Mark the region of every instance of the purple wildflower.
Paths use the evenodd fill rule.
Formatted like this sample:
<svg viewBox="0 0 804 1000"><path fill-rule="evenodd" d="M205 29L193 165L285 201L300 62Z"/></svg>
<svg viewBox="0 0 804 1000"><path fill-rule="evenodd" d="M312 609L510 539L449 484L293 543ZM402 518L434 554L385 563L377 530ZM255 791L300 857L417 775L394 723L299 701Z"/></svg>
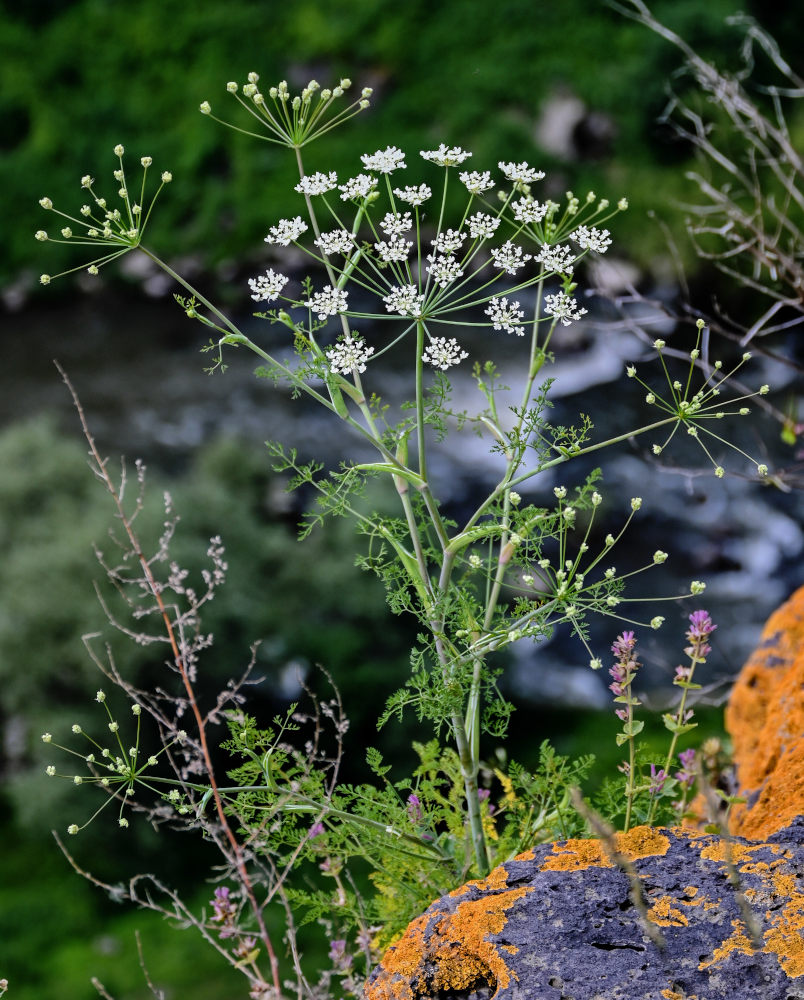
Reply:
<svg viewBox="0 0 804 1000"><path fill-rule="evenodd" d="M235 922L237 914L237 908L231 901L229 887L216 887L211 904L214 910L212 921L221 925L219 935L222 939L232 937L235 933Z"/></svg>
<svg viewBox="0 0 804 1000"><path fill-rule="evenodd" d="M624 631L613 643L611 650L617 658L617 662L610 668L609 673L614 681L608 687L616 697L622 696L632 681L640 664L634 655L636 640L633 631ZM623 721L627 716L627 712L618 709L616 713Z"/></svg>
<svg viewBox="0 0 804 1000"><path fill-rule="evenodd" d="M325 828L322 822L315 822L310 828L308 832L308 840L311 840L317 838L325 833Z"/></svg>
<svg viewBox="0 0 804 1000"><path fill-rule="evenodd" d="M422 812L420 800L417 795L412 793L408 796L407 803L407 813L411 824L415 826L421 823L422 819Z"/></svg>
<svg viewBox="0 0 804 1000"><path fill-rule="evenodd" d="M217 922L224 922L231 918L235 913L235 909L230 900L230 891L228 887L217 887L214 892L214 896L211 902L214 910L213 920Z"/></svg>
<svg viewBox="0 0 804 1000"><path fill-rule="evenodd" d="M712 649L705 640L718 627L713 622L708 612L704 610L692 612L689 617L690 627L686 634L690 646L685 649L685 653L695 661L703 661Z"/></svg>
<svg viewBox="0 0 804 1000"><path fill-rule="evenodd" d="M349 969L352 963L352 956L346 953L346 941L342 939L332 940L330 948L329 957L336 969L346 970Z"/></svg>
<svg viewBox="0 0 804 1000"><path fill-rule="evenodd" d="M667 776L664 769L657 770L655 765L651 763L650 768L651 775L650 779L649 792L652 795L657 795L662 789Z"/></svg>
<svg viewBox="0 0 804 1000"><path fill-rule="evenodd" d="M696 751L691 748L677 754L681 764L681 770L677 771L675 775L676 780L682 785L687 788L691 787L695 780L695 767Z"/></svg>

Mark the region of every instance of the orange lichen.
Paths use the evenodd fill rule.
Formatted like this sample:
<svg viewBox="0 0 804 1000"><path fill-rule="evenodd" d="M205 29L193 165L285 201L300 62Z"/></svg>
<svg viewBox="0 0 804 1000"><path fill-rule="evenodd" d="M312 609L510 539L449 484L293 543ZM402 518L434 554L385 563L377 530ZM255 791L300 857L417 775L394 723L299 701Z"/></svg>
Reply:
<svg viewBox="0 0 804 1000"><path fill-rule="evenodd" d="M776 954L781 966L789 978L798 978L804 975L804 893L798 887L798 882L794 876L785 872L778 871L773 873L773 884L777 894L786 899L780 911L770 914L771 929L765 933L765 950Z"/></svg>
<svg viewBox="0 0 804 1000"><path fill-rule="evenodd" d="M750 860L753 853L768 846L762 843L746 845L731 843L723 839L719 839L714 841L701 850L700 855L703 859L726 863L730 860L732 864L737 865Z"/></svg>
<svg viewBox="0 0 804 1000"><path fill-rule="evenodd" d="M508 874L502 865L485 879L469 883L451 896L470 894L470 887L492 894L458 902L454 913L430 918L423 916L412 922L403 938L385 954L379 976L366 987L365 1000L412 1000L416 995L429 990L469 990L484 982L490 986L505 988L514 976L500 952L517 953L508 946L499 947L487 938L501 932L507 921L507 911L520 899L534 889L527 887L506 890ZM434 967L430 982L426 981L425 969L428 962Z"/></svg>
<svg viewBox="0 0 804 1000"><path fill-rule="evenodd" d="M576 871L591 867L614 867L606 845L598 839L572 839L552 845L553 854L546 857L540 870L557 870ZM666 854L671 842L660 829L644 826L634 828L626 833L614 834L614 840L617 851L630 861L646 857Z"/></svg>
<svg viewBox="0 0 804 1000"><path fill-rule="evenodd" d="M800 694L804 685L804 590L802 586L767 622L759 645L741 671L726 709L726 727L732 737L735 764L741 793L749 802L736 806L731 816L731 832L750 839L763 839L788 825L795 817L804 814L804 702Z"/></svg>
<svg viewBox="0 0 804 1000"><path fill-rule="evenodd" d="M748 936L743 922L736 918L732 923L733 930L731 935L718 947L714 949L711 959L700 962L698 968L703 971L724 960L732 953L752 954L755 950L754 944Z"/></svg>
<svg viewBox="0 0 804 1000"><path fill-rule="evenodd" d="M686 926L689 922L686 916L676 907L672 904L678 902L669 896L663 896L654 902L648 911L648 918L654 923L661 926Z"/></svg>
<svg viewBox="0 0 804 1000"><path fill-rule="evenodd" d="M682 905L694 907L700 906L704 901L703 897L699 896L699 888L695 886L689 885L684 888L684 893L689 899L682 899L679 901Z"/></svg>
<svg viewBox="0 0 804 1000"><path fill-rule="evenodd" d="M555 870L576 871L591 867L611 867L612 865L605 853L601 842L597 840L570 839L564 842L552 844L552 855L547 856L541 866L541 870Z"/></svg>

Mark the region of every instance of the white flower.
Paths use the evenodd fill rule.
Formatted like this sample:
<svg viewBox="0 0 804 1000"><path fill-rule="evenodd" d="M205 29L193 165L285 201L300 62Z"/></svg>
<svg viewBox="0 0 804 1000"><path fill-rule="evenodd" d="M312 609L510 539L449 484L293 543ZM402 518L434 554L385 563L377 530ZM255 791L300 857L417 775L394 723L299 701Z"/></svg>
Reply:
<svg viewBox="0 0 804 1000"><path fill-rule="evenodd" d="M579 320L587 313L586 309L578 307L576 299L561 291L556 294L550 294L545 297L545 312L561 321L562 325L567 326L574 320Z"/></svg>
<svg viewBox="0 0 804 1000"><path fill-rule="evenodd" d="M459 176L460 180L471 194L480 194L494 187L494 181L491 180L491 176L489 171L477 172L479 171L473 171L469 172L461 172Z"/></svg>
<svg viewBox="0 0 804 1000"><path fill-rule="evenodd" d="M366 345L361 338L353 339L348 333L344 339L326 352L332 372L338 374L349 375L355 370L362 373L366 370L367 359L374 353L374 347Z"/></svg>
<svg viewBox="0 0 804 1000"><path fill-rule="evenodd" d="M440 233L432 243L434 251L441 253L448 256L452 255L461 248L465 239L465 233L451 229Z"/></svg>
<svg viewBox="0 0 804 1000"><path fill-rule="evenodd" d="M472 153L463 150L459 147L449 148L442 142L437 150L424 151L420 151L420 154L425 160L433 162L440 166L448 167L458 165L473 155Z"/></svg>
<svg viewBox="0 0 804 1000"><path fill-rule="evenodd" d="M409 231L413 225L410 212L405 212L404 214L388 212L379 224L379 228L384 232L386 236L393 238L398 237Z"/></svg>
<svg viewBox="0 0 804 1000"><path fill-rule="evenodd" d="M56 772L56 769L54 765L48 765L46 768L46 774L49 776L55 776Z"/></svg>
<svg viewBox="0 0 804 1000"><path fill-rule="evenodd" d="M479 212L467 219L470 236L474 239L478 238L485 239L492 236L500 224L500 219L481 212Z"/></svg>
<svg viewBox="0 0 804 1000"><path fill-rule="evenodd" d="M490 318L494 330L504 330L509 333L513 333L520 336L524 336L524 331L520 326L514 325L520 323L524 317L524 311L519 308L520 303L516 301L509 305L508 298L492 298L485 312Z"/></svg>
<svg viewBox="0 0 804 1000"><path fill-rule="evenodd" d="M307 230L307 226L299 216L291 220L283 219L276 226L272 226L264 240L266 243L287 246Z"/></svg>
<svg viewBox="0 0 804 1000"><path fill-rule="evenodd" d="M389 146L384 150L379 150L373 154L365 154L361 155L361 159L366 169L380 173L386 174L390 173L399 168L407 168L404 160L405 154L395 146Z"/></svg>
<svg viewBox="0 0 804 1000"><path fill-rule="evenodd" d="M313 196L323 194L334 189L337 185L337 173L331 170L328 174L317 172L311 175L302 177L299 183L295 186L294 190L299 193Z"/></svg>
<svg viewBox="0 0 804 1000"><path fill-rule="evenodd" d="M401 239L394 239L387 241L381 241L374 244L374 247L377 253L384 262L398 262L406 260L411 247L413 246L412 242Z"/></svg>
<svg viewBox="0 0 804 1000"><path fill-rule="evenodd" d="M251 298L255 301L274 301L279 295L289 279L285 276L277 272L272 269L268 269L264 275L260 275L255 278L248 279L248 284L252 291Z"/></svg>
<svg viewBox="0 0 804 1000"><path fill-rule="evenodd" d="M338 189L341 193L340 197L342 201L353 200L363 200L377 185L377 178L371 176L366 174L360 174L347 180L344 185L339 185Z"/></svg>
<svg viewBox="0 0 804 1000"><path fill-rule="evenodd" d="M463 275L463 272L455 258L451 256L428 255L427 259L430 263L426 269L439 287L446 287L452 282Z"/></svg>
<svg viewBox="0 0 804 1000"><path fill-rule="evenodd" d="M444 370L453 365L456 365L469 356L466 352L462 351L455 338L434 337L423 353L422 360L427 363Z"/></svg>
<svg viewBox="0 0 804 1000"><path fill-rule="evenodd" d="M398 198L414 207L420 205L432 196L432 192L430 188L427 184L421 184L417 186L407 186L402 189L394 189L394 193Z"/></svg>
<svg viewBox="0 0 804 1000"><path fill-rule="evenodd" d="M511 204L514 216L517 221L525 223L532 223L541 222L547 214L548 206L528 198L523 197Z"/></svg>
<svg viewBox="0 0 804 1000"><path fill-rule="evenodd" d="M404 285L406 286L393 287L388 295L383 298L386 308L390 312L395 312L403 316L419 317L421 314L424 296L419 293L414 285Z"/></svg>
<svg viewBox="0 0 804 1000"><path fill-rule="evenodd" d="M573 272L573 263L575 258L571 248L558 245L554 246L545 244L541 249L536 259L544 265L545 269L562 275L571 275Z"/></svg>
<svg viewBox="0 0 804 1000"><path fill-rule="evenodd" d="M608 230L600 230L594 227L588 227L581 225L571 234L571 238L575 240L583 250L591 250L601 254L606 252L612 241Z"/></svg>
<svg viewBox="0 0 804 1000"><path fill-rule="evenodd" d="M322 233L314 242L325 255L340 254L347 255L351 250L353 246L352 236L344 229L338 229L326 233Z"/></svg>
<svg viewBox="0 0 804 1000"><path fill-rule="evenodd" d="M494 262L494 266L512 275L529 260L532 259L530 254L525 254L521 247L514 244L508 240L502 247L492 249L491 254Z"/></svg>
<svg viewBox="0 0 804 1000"><path fill-rule="evenodd" d="M314 293L312 299L305 301L304 305L316 313L319 320L324 321L328 317L347 311L347 292L328 286L321 291Z"/></svg>
<svg viewBox="0 0 804 1000"><path fill-rule="evenodd" d="M528 184L540 180L545 176L544 172L532 168L524 161L518 164L511 162L507 162L499 161L498 166L507 179L517 184Z"/></svg>

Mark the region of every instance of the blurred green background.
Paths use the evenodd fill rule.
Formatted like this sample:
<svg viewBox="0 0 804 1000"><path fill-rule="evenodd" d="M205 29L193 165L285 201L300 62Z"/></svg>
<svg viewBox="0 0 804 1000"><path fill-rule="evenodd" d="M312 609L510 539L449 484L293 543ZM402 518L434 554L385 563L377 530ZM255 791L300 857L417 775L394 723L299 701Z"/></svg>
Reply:
<svg viewBox="0 0 804 1000"><path fill-rule="evenodd" d="M72 278L41 291L37 275L69 266L56 248L35 244L32 233L45 225L39 197L77 209L80 176L110 177L116 142L174 172L151 233L164 258L184 257L223 300L235 296L229 280L246 259L258 257L267 223L282 215L295 168L281 150L244 139L197 113L206 98L221 117L240 120L224 84L257 69L264 84L285 78L296 88L315 76L324 86L344 76L375 90L372 110L311 153L307 167L358 172L358 154L394 144L408 150L455 142L473 150L478 168L501 159L526 159L547 171L558 194L567 188L629 198L631 209L618 223L618 243L645 273L668 271L665 235L648 213L666 219L695 278L677 203L691 196L685 177L693 152L657 124L670 84L683 90L678 51L597 0L444 0L369 0L185 3L174 0L32 0L24 5L0 4L0 188L4 208L0 276L6 312L0 317L8 386L26 369L54 388L34 397L0 401L0 532L3 569L0 579L0 817L0 976L10 979L9 1000L83 1000L96 995L89 978L95 974L117 1000L149 996L139 969L133 929L139 926L148 970L167 996L214 1000L243 994L238 978L188 931L168 934L157 917L126 912L72 873L47 833L89 813L82 796L41 776L47 757L38 735L90 719L97 676L80 636L105 629L92 586L99 575L92 549L112 524L110 505L88 471L74 423L47 415L59 380L26 331L58 326L81 292ZM211 692L246 663L250 642L264 636L257 666L276 679L297 664L324 663L361 726L405 675L411 626L387 618L379 586L355 570L347 524L298 546L293 528L297 509L282 507L264 453L231 435L180 461L158 461L149 485L153 498L169 487L183 520L176 544L177 557L197 570L210 534L224 534L233 581L212 605L206 626L218 639L205 665ZM102 821L71 844L80 863L115 882L139 870L168 872L199 903L211 895L205 881L212 858L168 836L138 829L127 843ZM661 0L651 8L704 55L735 66L737 35L723 20L736 11L750 12L781 39L799 37L803 15L786 6L734 0ZM551 709L538 721L563 752L586 749L611 719ZM108 272L95 306L79 314L89 335L109 300L127 303L126 279ZM154 665L147 652L109 637L127 669L143 677ZM550 139L548 111L563 103L578 114L576 126ZM273 714L281 697L256 691L255 712ZM157 501L146 509L147 531L156 538L163 515ZM383 735L385 752L399 751L407 735ZM174 364L198 364L184 340ZM98 364L116 347L100 342ZM357 774L362 749L352 748Z"/></svg>

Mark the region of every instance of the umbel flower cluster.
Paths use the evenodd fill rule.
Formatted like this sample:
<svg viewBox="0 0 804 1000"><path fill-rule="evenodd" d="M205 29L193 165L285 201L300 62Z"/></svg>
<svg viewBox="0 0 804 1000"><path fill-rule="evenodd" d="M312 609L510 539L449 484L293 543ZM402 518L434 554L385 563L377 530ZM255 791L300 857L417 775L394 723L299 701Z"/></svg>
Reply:
<svg viewBox="0 0 804 1000"><path fill-rule="evenodd" d="M574 269L587 253L605 253L612 241L602 224L628 206L624 198L614 207L590 192L582 203L570 192L563 206L549 199L539 201L532 189L545 175L525 162L498 162L497 173L464 169L473 154L445 145L418 153L423 160L443 169L441 190L435 194L429 181L403 185L400 179L408 168L406 154L394 145L360 157L363 171L341 180L334 171L303 175L294 190L306 200L306 214L280 220L270 227L264 242L278 248L294 245L315 260L330 280L299 297L286 293L291 278L272 268L249 280L252 300L277 304L294 323L303 325L314 351L318 350L316 332L332 318L341 319L341 332L335 344L317 356L335 375L363 374L369 364L414 329L424 332L420 361L442 371L457 365L469 355L451 331L456 326L485 328L522 337L537 323L544 329L542 351L555 324L568 325L587 313L575 297ZM347 319L372 320L376 325L372 345L350 329ZM367 294L374 296L379 308L370 314L363 310ZM349 296L359 294L361 307L351 306ZM541 291L547 278L553 280L553 291ZM307 310L308 322L297 319L299 309ZM448 224L448 204L455 212Z"/></svg>

